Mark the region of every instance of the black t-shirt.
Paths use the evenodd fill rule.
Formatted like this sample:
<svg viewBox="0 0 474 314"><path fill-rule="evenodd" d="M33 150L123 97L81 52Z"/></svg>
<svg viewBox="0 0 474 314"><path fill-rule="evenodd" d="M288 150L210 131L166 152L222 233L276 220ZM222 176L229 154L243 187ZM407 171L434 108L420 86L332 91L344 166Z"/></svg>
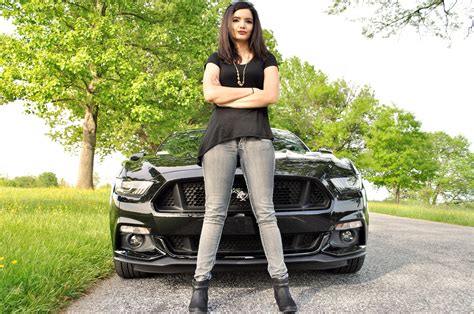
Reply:
<svg viewBox="0 0 474 314"><path fill-rule="evenodd" d="M210 118L207 129L199 149L198 158L198 165L202 165L202 158L205 153L213 147L218 144L241 137L256 137L262 139L274 139L270 126L267 107L259 108L243 109L220 107L214 104L214 109ZM250 60L245 70L245 82L242 88L246 88L253 87L263 89L264 77L264 68L271 66L278 66L275 56L269 52L265 60L255 59ZM219 79L222 86L233 87L240 87L237 83L237 74L234 64L228 64L219 58L217 53L213 53L207 60L206 65L210 62L216 64L220 69L220 75ZM243 71L246 64L236 64L240 74L240 80L243 81Z"/></svg>

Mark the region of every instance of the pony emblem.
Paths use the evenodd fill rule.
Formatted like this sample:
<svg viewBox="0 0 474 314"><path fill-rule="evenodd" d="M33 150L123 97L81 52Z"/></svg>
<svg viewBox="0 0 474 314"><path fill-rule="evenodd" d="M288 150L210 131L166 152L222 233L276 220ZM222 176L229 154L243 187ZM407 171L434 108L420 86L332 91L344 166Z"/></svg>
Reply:
<svg viewBox="0 0 474 314"><path fill-rule="evenodd" d="M231 192L236 194L236 198L240 200L241 202L245 202L248 199L249 195L248 193L239 188L233 188Z"/></svg>

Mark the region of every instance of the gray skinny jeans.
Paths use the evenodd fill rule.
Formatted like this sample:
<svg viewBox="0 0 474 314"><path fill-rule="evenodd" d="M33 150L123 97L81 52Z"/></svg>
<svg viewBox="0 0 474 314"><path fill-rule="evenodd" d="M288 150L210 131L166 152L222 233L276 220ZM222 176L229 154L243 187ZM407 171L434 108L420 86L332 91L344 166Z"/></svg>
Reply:
<svg viewBox="0 0 474 314"><path fill-rule="evenodd" d="M252 209L259 227L260 236L268 264L268 272L272 278L283 279L288 277L288 272L284 261L281 235L278 227L273 204L274 170L275 164L273 144L271 140L251 137L243 137L236 140L232 140L216 145L204 154L202 161L206 194L204 219L198 251L197 262L194 278L197 282L212 278L211 271L215 263L216 256L230 200L237 160L239 154L241 167L247 186Z"/></svg>

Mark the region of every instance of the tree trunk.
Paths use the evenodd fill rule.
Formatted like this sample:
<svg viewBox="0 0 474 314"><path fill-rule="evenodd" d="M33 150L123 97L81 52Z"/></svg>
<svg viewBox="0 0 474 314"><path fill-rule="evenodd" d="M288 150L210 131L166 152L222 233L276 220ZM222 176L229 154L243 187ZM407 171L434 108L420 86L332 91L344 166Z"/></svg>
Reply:
<svg viewBox="0 0 474 314"><path fill-rule="evenodd" d="M432 198L432 202L431 205L436 205L437 203L438 192L435 192Z"/></svg>
<svg viewBox="0 0 474 314"><path fill-rule="evenodd" d="M438 184L435 189L432 200L432 205L436 205L437 203L437 198L440 192L441 188L440 184Z"/></svg>
<svg viewBox="0 0 474 314"><path fill-rule="evenodd" d="M88 105L86 109L83 127L83 137L80 157L79 166L79 173L77 183L77 188L90 189L94 189L93 182L93 174L94 156L96 145L97 116L97 112L94 112L93 107Z"/></svg>
<svg viewBox="0 0 474 314"><path fill-rule="evenodd" d="M400 187L398 186L396 186L395 191L395 200L398 205L400 202Z"/></svg>

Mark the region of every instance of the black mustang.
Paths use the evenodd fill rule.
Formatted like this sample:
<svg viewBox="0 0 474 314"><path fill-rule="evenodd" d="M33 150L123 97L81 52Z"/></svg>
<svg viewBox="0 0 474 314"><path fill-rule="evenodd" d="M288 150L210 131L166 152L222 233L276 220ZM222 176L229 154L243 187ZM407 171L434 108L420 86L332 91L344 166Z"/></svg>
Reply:
<svg viewBox="0 0 474 314"><path fill-rule="evenodd" d="M130 160L125 161L112 190L110 202L110 225L116 273L123 278L141 277L148 273L194 272L204 214L205 196L202 168L196 165L196 155L204 130L192 130L172 134L162 144L155 156L147 156L142 153L132 155ZM360 270L364 262L368 232L368 213L366 196L360 174L350 160L337 158L328 150L311 151L299 138L289 131L273 129L276 164L274 182L274 204L282 239L285 261L289 269L327 269L336 273L352 273ZM239 166L236 170L228 212L217 254L214 271L225 270L266 269L267 264L260 239L257 223L251 209L245 182Z"/></svg>

